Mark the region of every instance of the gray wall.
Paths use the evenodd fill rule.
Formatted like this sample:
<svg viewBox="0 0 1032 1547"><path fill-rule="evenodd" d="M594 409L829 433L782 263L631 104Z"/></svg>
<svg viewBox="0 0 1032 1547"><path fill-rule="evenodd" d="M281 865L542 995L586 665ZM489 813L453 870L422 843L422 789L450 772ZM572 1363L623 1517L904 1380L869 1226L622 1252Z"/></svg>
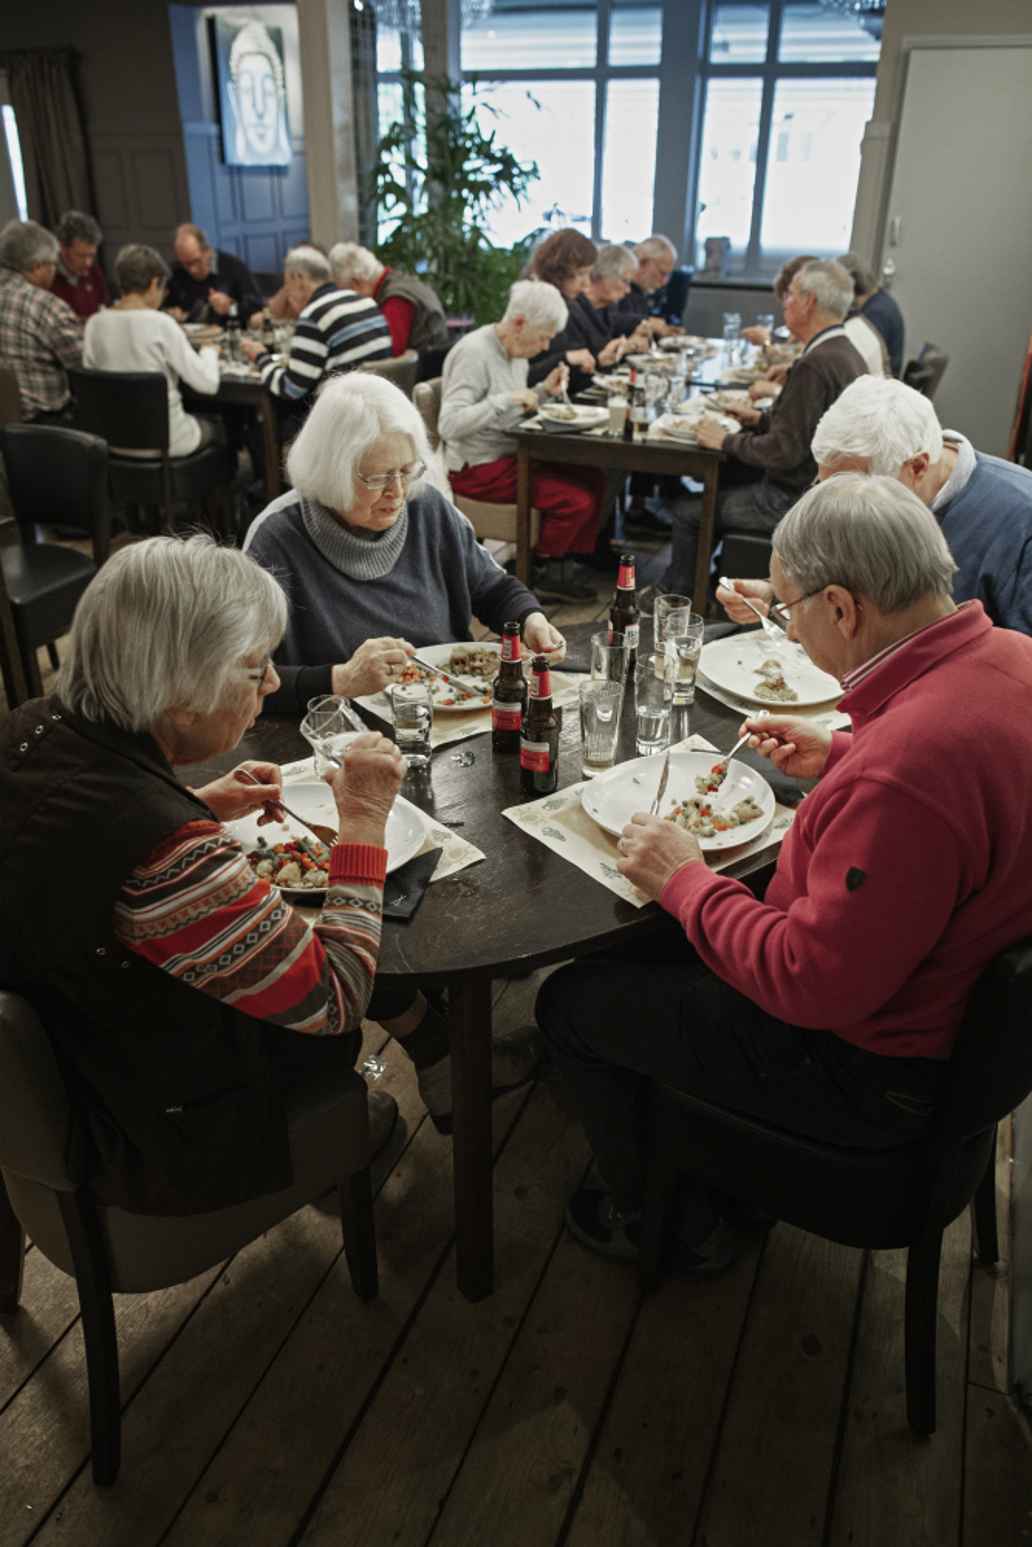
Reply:
<svg viewBox="0 0 1032 1547"><path fill-rule="evenodd" d="M98 206L96 213L105 230L107 261L122 242L138 239L166 250L172 226L189 218L188 193L167 6L150 0L44 0L19 5L7 0L0 31L4 49L72 46L81 56L81 75Z"/></svg>

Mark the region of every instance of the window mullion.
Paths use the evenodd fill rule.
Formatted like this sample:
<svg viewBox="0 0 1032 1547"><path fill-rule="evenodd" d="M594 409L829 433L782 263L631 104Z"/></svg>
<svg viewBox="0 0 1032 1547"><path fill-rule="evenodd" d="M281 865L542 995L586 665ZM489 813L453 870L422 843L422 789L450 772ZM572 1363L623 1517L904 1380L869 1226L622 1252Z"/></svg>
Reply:
<svg viewBox="0 0 1032 1547"><path fill-rule="evenodd" d="M745 259L745 273L750 274L758 270L764 199L771 133L781 21L784 0L771 0L767 54L763 75L763 88L757 142L757 150L750 232Z"/></svg>
<svg viewBox="0 0 1032 1547"><path fill-rule="evenodd" d="M591 238L598 242L602 234L603 206L603 161L605 150L605 140L607 101L607 88L611 9L611 0L598 0L597 23L597 43L595 81L595 147L591 223Z"/></svg>

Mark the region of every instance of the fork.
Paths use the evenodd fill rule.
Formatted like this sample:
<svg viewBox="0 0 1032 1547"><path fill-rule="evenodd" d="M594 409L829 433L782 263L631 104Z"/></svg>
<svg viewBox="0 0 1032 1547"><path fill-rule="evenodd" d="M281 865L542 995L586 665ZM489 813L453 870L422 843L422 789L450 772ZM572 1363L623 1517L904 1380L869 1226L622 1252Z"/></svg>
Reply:
<svg viewBox="0 0 1032 1547"><path fill-rule="evenodd" d="M659 812L659 808L668 783L670 754L669 747L666 752L656 793L650 808L649 815L656 816Z"/></svg>
<svg viewBox="0 0 1032 1547"><path fill-rule="evenodd" d="M721 575L718 579L719 586L733 592L756 615L760 622L765 635L779 645L785 643L786 637L783 631L774 624L770 620L748 597L735 591L732 581Z"/></svg>
<svg viewBox="0 0 1032 1547"><path fill-rule="evenodd" d="M307 828L325 846L331 848L338 842L338 833L334 828L311 822L289 807L282 800L270 801L265 804L267 809L273 806L282 811ZM244 769L237 769L236 778L247 784L257 785L261 782ZM337 762L335 758L331 760Z"/></svg>

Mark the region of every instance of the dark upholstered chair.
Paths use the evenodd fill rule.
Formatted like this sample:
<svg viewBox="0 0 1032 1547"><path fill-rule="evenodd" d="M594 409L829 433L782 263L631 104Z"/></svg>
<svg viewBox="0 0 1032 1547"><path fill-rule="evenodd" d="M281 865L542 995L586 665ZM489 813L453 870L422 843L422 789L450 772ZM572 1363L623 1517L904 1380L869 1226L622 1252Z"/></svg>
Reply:
<svg viewBox="0 0 1032 1547"><path fill-rule="evenodd" d="M16 993L0 993L0 1313L13 1314L18 1308L26 1232L49 1260L76 1278L81 1308L89 1390L93 1477L97 1484L112 1484L119 1470L121 1433L118 1354L112 1292L147 1292L181 1283L223 1260L336 1184L339 1188L344 1246L356 1295L368 1301L378 1294L376 1250L368 1161L368 1108L364 1081L350 1069L329 1082L324 1072L294 1096L288 1115L294 1172L292 1187L227 1209L181 1217L146 1216L97 1202L75 1163L74 1113L47 1034L31 1005Z"/></svg>
<svg viewBox="0 0 1032 1547"><path fill-rule="evenodd" d="M745 579L749 578L768 579L773 544L770 538L757 533L728 531L723 534L720 564L720 573L731 577Z"/></svg>
<svg viewBox="0 0 1032 1547"><path fill-rule="evenodd" d="M357 367L358 370L379 375L387 379L399 388L411 402L419 371L420 358L416 351L410 349L395 358L371 361Z"/></svg>
<svg viewBox="0 0 1032 1547"><path fill-rule="evenodd" d="M18 539L1 549L3 583L21 670L15 671L10 647L3 649L0 659L9 706L43 692L36 654L39 645L48 645L53 666L58 665L54 640L67 631L80 596L110 552L110 518L107 500L107 447L98 437L66 429L14 423L0 428L0 444L10 497L18 528ZM38 541L40 523L74 529L91 538L93 559L69 547Z"/></svg>
<svg viewBox="0 0 1032 1547"><path fill-rule="evenodd" d="M903 382L933 400L949 362L949 356L939 347L925 342L917 359L909 361L903 370Z"/></svg>
<svg viewBox="0 0 1032 1547"><path fill-rule="evenodd" d="M17 377L12 370L3 367L0 371L0 425L21 421L23 416Z"/></svg>
<svg viewBox="0 0 1032 1547"><path fill-rule="evenodd" d="M651 1288L657 1281L678 1175L686 1172L780 1220L843 1244L866 1248L909 1248L905 1300L907 1416L912 1430L926 1436L934 1432L936 1409L936 1339L938 1278L943 1230L972 1202L978 1255L985 1266L997 1261L994 1159L997 1122L1015 1108L1032 1088L1032 942L1024 941L1001 954L984 973L975 988L951 1062L950 1073L930 1138L877 1152L842 1148L793 1135L660 1084L655 1087L654 1147L648 1182L641 1259L642 1287Z"/></svg>
<svg viewBox="0 0 1032 1547"><path fill-rule="evenodd" d="M162 372L114 372L71 368L69 378L76 405L76 427L105 439L109 448L109 487L117 504L160 510L162 528L174 531L173 505L177 501L204 508L210 525L221 533L229 532L231 521L229 512L232 469L230 455L225 444L206 445L188 456L169 457L168 384ZM120 455L123 450L152 453L146 457Z"/></svg>

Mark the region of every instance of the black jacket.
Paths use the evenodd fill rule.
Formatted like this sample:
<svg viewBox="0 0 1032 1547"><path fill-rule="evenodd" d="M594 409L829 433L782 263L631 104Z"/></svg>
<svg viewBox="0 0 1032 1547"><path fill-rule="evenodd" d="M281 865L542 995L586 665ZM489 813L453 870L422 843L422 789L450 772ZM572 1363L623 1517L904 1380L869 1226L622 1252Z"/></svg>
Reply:
<svg viewBox="0 0 1032 1547"><path fill-rule="evenodd" d="M208 316L207 300L211 291L221 291L237 302L240 324L245 327L251 316L263 307L264 301L255 280L244 262L232 254L218 250L213 255L213 266L208 276L201 280L195 279L178 263L173 264L164 306L180 308L187 313L187 321L209 320L216 324L225 325L228 320L213 312Z"/></svg>

